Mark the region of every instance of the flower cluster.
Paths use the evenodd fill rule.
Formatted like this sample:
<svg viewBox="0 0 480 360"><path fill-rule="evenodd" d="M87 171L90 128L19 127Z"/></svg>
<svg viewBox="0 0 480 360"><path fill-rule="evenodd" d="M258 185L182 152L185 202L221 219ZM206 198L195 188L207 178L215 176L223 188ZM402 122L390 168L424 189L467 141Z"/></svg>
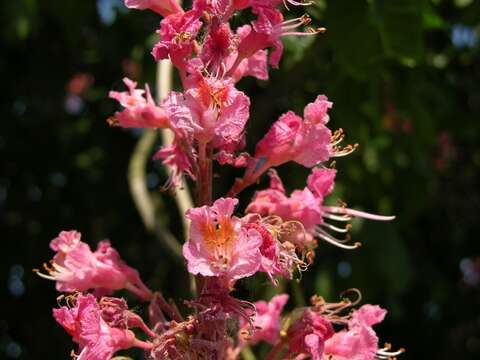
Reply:
<svg viewBox="0 0 480 360"><path fill-rule="evenodd" d="M167 129L173 133L173 143L156 151L153 158L173 170L167 186L178 187L188 179L194 180L196 203L185 215L190 224L187 242L183 243L182 254L188 270L196 278L197 296L186 303L190 311L182 315L172 301L166 301L161 292L149 290L135 270L124 262L108 240L101 241L94 252L77 231L63 231L49 244L55 255L40 276L56 281L57 291L71 293L61 297L66 304L54 310L54 317L78 345L78 360L110 360L118 350L141 348L147 359L238 359L243 350L262 342L272 347L267 359L362 360L385 359L399 355L404 350L392 351L389 345L381 347L373 326L383 320L387 311L373 304L354 309L360 300L352 301L346 296L336 303L328 303L318 296L312 297L311 306L284 312L289 296L285 294L276 295L268 302L262 300L254 303L236 298L233 293L239 280L254 276L263 276L275 285L292 278L311 264L320 239L344 249L356 249L360 243L349 243L349 221L354 217L385 221L394 217L376 215L340 206L328 206L324 200L333 193L337 171L326 164L333 158L349 155L357 145L341 145L344 135L342 130L331 131L327 126L332 102L323 94L306 105L301 117L290 110L279 117L256 146L253 153L246 152L246 126L250 116L250 98L235 86L243 77L251 76L261 80L269 79L269 67L278 69L283 51L282 38L286 36L309 36L321 33L326 29L309 27L311 20L307 15L286 20L282 11L289 6L302 7L312 4L293 0L194 0L190 9L184 9L174 0L125 0L125 6L135 9L148 9L163 16L158 31L159 38L151 52L155 61L169 59L178 72L183 91L171 91L161 103L154 100L148 86L142 91L133 80L124 78L127 91L111 91L109 96L123 107L108 120L109 124L125 128ZM212 164L216 163L245 169L225 196L212 200ZM294 190L289 196L275 168L291 161L311 170L303 190ZM270 178L270 187L255 193L243 214L236 212L239 193L260 180L266 173ZM148 321L131 311L123 297L111 297L114 291L126 290L142 302L148 303ZM233 29L230 19L241 10L248 10L254 20Z"/></svg>

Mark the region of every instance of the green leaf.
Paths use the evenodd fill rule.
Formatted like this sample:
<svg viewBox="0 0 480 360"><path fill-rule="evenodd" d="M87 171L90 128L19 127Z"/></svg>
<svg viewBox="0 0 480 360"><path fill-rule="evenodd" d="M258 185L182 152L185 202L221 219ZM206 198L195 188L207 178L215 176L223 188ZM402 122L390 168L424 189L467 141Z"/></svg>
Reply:
<svg viewBox="0 0 480 360"><path fill-rule="evenodd" d="M445 23L443 19L438 15L431 5L427 0L422 1L422 15L423 25L424 29L440 29L444 27Z"/></svg>
<svg viewBox="0 0 480 360"><path fill-rule="evenodd" d="M416 0L375 0L374 5L377 15L379 15L381 40L386 54L389 56L398 58L405 65L412 67L421 59L423 52L423 28L422 7L422 1Z"/></svg>
<svg viewBox="0 0 480 360"><path fill-rule="evenodd" d="M315 36L307 36L303 37L293 36L289 36L284 38L283 37L284 51L283 62L282 66L288 69L292 68L296 64L302 61L304 57L306 51L313 43L315 39ZM317 36L322 36L321 34Z"/></svg>
<svg viewBox="0 0 480 360"><path fill-rule="evenodd" d="M378 71L377 65L379 60L383 59L383 54L379 35L370 15L369 7L367 1L359 0L354 1L342 0L336 0L328 3L327 14L327 31L326 35L329 40L333 49L336 60L351 75L360 79L367 79L373 72Z"/></svg>

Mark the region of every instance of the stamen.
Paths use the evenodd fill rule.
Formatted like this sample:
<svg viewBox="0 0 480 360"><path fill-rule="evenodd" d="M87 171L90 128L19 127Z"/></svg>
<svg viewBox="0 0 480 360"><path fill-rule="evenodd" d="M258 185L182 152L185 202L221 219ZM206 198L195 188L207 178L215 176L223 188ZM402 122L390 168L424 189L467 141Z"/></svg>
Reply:
<svg viewBox="0 0 480 360"><path fill-rule="evenodd" d="M360 291L356 288L350 288L345 290L340 294L340 298L348 300L351 304L351 306L355 306L359 304L360 303L362 299L362 295ZM357 297L355 301L352 301L347 297L345 295L350 293L353 293L358 296Z"/></svg>
<svg viewBox="0 0 480 360"><path fill-rule="evenodd" d="M294 18L287 20L284 21L280 24L282 27L289 24L294 23L299 24L297 25L305 24L305 25L311 22L311 18L306 14L305 14L300 17Z"/></svg>
<svg viewBox="0 0 480 360"><path fill-rule="evenodd" d="M335 146L332 147L331 156L337 157L341 157L346 156L352 153L358 148L359 144L355 143L357 144L350 145L350 144L343 147L343 148Z"/></svg>
<svg viewBox="0 0 480 360"><path fill-rule="evenodd" d="M183 41L188 41L191 37L192 35L188 32L182 32L178 34L177 34L174 39L178 42Z"/></svg>
<svg viewBox="0 0 480 360"><path fill-rule="evenodd" d="M336 145L342 141L344 141L343 140L345 136L344 132L342 128L338 128L340 129L335 130L331 137L331 143L332 145Z"/></svg>
<svg viewBox="0 0 480 360"><path fill-rule="evenodd" d="M322 217L333 220L338 221L347 222L351 220L352 218L351 216L345 215L339 216L332 214L326 212L326 213L323 214ZM326 210L327 207L326 208L324 205L323 210Z"/></svg>
<svg viewBox="0 0 480 360"><path fill-rule="evenodd" d="M381 360L393 359L397 356L401 355L405 352L405 348L401 348L397 351L390 351L391 349L391 344L387 343L386 343L384 347L384 348L378 350L376 354L375 358Z"/></svg>
<svg viewBox="0 0 480 360"><path fill-rule="evenodd" d="M107 124L111 127L117 127L119 126L119 122L116 117L112 116L106 119Z"/></svg>
<svg viewBox="0 0 480 360"><path fill-rule="evenodd" d="M359 248L361 245L361 243L357 242L352 245L346 245L340 240L335 238L321 229L319 228L318 227L316 234L317 236L326 241L336 246L344 249L351 250Z"/></svg>
<svg viewBox="0 0 480 360"><path fill-rule="evenodd" d="M55 281L56 279L55 277L41 273L38 269L34 269L33 271L39 276L46 279Z"/></svg>
<svg viewBox="0 0 480 360"><path fill-rule="evenodd" d="M336 238L334 239L341 243L343 243L341 244L347 243L351 241L351 236L348 234L346 234L345 239L340 239ZM316 226L315 229L317 231L321 231L328 235L331 235L320 227L324 225L319 225L321 226ZM351 224L346 224L349 225Z"/></svg>
<svg viewBox="0 0 480 360"><path fill-rule="evenodd" d="M385 216L373 214L361 211L348 208L331 206L324 206L323 209L330 213L337 214L341 214L345 216L358 217L372 220L381 221L390 221L395 219L395 216ZM323 216L328 218L325 213Z"/></svg>
<svg viewBox="0 0 480 360"><path fill-rule="evenodd" d="M341 233L346 233L350 230L352 226L351 224L348 224L344 227L346 228L340 228L330 224L324 222L322 225L323 226L331 230Z"/></svg>
<svg viewBox="0 0 480 360"><path fill-rule="evenodd" d="M295 6L309 6L315 3L312 1L302 2L298 2L294 0L283 0L283 3L286 9L289 10L290 10L287 4L288 3Z"/></svg>
<svg viewBox="0 0 480 360"><path fill-rule="evenodd" d="M306 32L285 32L280 35L283 36L307 36L316 35L320 32L315 31L313 32L308 31Z"/></svg>

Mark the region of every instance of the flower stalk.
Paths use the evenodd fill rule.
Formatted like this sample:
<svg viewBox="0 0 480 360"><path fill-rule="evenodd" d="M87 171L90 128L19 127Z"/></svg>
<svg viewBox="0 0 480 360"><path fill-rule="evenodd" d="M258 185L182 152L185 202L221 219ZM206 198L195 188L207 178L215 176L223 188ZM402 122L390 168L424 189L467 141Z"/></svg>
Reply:
<svg viewBox="0 0 480 360"><path fill-rule="evenodd" d="M62 232L49 243L55 255L40 276L55 282L58 291L71 293L60 297L66 304L53 310L55 319L78 345L78 360L111 360L120 349L141 348L147 360L253 359L256 346L262 342L271 347L266 359L361 360L387 359L401 354L404 350L393 351L389 345L381 347L374 326L383 321L387 311L376 305L360 305L361 295L355 288L345 291L358 295L355 300L344 298L331 303L316 295L305 305L298 281L314 260L316 248L324 245L320 241L348 250L358 249L360 243L351 241L349 222L356 217L377 221L392 221L394 217L373 214L349 208L343 202L338 206L325 205L325 200L334 190L337 171L325 165L335 157L343 157L353 152L358 145L340 145L345 136L343 130L331 131L329 111L334 104L323 94L306 104L302 115L289 111L278 117L251 153L246 152L246 128L250 115L250 98L237 88L237 83L248 76L267 81L270 68L278 68L283 52L282 38L286 36L312 36L325 32L324 28L301 30L313 21L307 15L286 20L283 10L290 6L310 6L311 2L283 1L216 1L194 0L190 9L185 9L173 0L124 0L128 8L152 11L163 16L152 55L158 63L156 102L147 84L142 90L135 81L125 78L126 91L111 91L109 95L122 106L108 121L111 126L145 129L130 159L128 180L135 205L147 230L152 233L185 264L197 290L186 303L187 311L180 311L175 302L143 282L138 271L126 264L108 240L100 241L94 252L75 230ZM186 240L181 246L157 213L155 193L148 190L146 183L146 165L150 156L166 166L169 176L164 188L173 190ZM235 289L241 280L255 276L270 281L273 287L290 280L297 307L287 312L288 294L278 294L269 300L250 301L236 297ZM243 169L244 175L236 180L226 197L214 198L213 163ZM289 162L311 169L304 188L288 193L275 169ZM256 192L243 213L238 212L238 193L258 182L266 173L270 179L269 187ZM130 292L142 306L148 305L148 322L129 309L126 299L114 296L120 289ZM246 8L254 20L234 28L230 18ZM179 92L172 90L172 72L175 67L183 85ZM137 339L132 329L140 329L149 340ZM152 154L159 132L162 138L162 147ZM193 184L194 204L190 197L186 178Z"/></svg>

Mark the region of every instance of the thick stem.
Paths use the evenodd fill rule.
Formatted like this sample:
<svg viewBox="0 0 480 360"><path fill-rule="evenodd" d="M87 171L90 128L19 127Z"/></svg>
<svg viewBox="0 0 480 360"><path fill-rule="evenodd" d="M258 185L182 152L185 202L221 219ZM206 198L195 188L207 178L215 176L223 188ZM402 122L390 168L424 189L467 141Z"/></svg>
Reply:
<svg viewBox="0 0 480 360"><path fill-rule="evenodd" d="M197 188L196 190L197 196L196 202L197 206L211 205L212 201L212 166L211 151L208 147L208 144L203 142L199 142L198 149L198 156L199 166Z"/></svg>

